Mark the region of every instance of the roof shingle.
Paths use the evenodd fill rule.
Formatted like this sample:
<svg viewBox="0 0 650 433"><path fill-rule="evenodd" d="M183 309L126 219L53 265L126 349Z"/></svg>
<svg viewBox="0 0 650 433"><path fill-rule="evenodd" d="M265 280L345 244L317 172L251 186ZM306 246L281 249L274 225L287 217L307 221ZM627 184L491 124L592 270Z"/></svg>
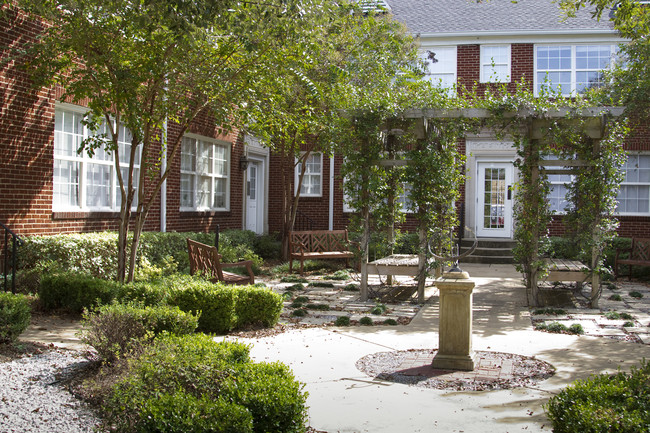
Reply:
<svg viewBox="0 0 650 433"><path fill-rule="evenodd" d="M549 0L393 0L387 0L397 20L404 22L411 32L417 34L491 32L495 33L518 31L522 32L559 31L577 32L588 31L598 31L611 32L614 27L604 14L600 22L591 17L591 9L580 9L575 17L564 19L558 5Z"/></svg>

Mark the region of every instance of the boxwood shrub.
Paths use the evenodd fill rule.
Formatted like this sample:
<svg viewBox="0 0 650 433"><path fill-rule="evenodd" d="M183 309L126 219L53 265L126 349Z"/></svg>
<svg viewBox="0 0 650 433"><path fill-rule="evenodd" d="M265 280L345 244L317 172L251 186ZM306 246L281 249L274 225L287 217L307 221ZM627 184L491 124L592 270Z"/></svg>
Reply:
<svg viewBox="0 0 650 433"><path fill-rule="evenodd" d="M648 384L650 380L650 365L644 361L639 368L632 368L630 373L619 372L612 375L605 374L593 376L586 380L578 381L563 390L557 395L550 399L546 409L555 433L597 433L604 432L633 433L647 431L650 424L650 393L648 389Z"/></svg>
<svg viewBox="0 0 650 433"><path fill-rule="evenodd" d="M29 325L31 317L29 299L23 295L10 293L0 292L0 344L14 342L18 337Z"/></svg>
<svg viewBox="0 0 650 433"><path fill-rule="evenodd" d="M119 432L149 432L154 431L175 432L196 431L280 433L303 432L305 428L305 403L306 395L287 367L281 364L254 364L250 362L248 347L242 343L228 342L216 342L206 335L196 334L184 336L164 335L154 340L153 344L147 347L142 355L129 364L129 369L113 387L104 407L108 419ZM213 423L219 424L219 418L224 425L211 430ZM249 423L248 416L252 418L252 431Z"/></svg>
<svg viewBox="0 0 650 433"><path fill-rule="evenodd" d="M245 286L236 288L236 327L241 327L261 325L267 327L272 327L278 322L283 306L283 299L281 295L269 289L250 286Z"/></svg>
<svg viewBox="0 0 650 433"><path fill-rule="evenodd" d="M220 399L214 400L205 395L198 397L184 391L178 391L173 394L165 394L146 399L143 403L136 432L179 433L253 433L253 420L250 412L243 406Z"/></svg>
<svg viewBox="0 0 650 433"><path fill-rule="evenodd" d="M230 400L247 408L252 414L255 432L262 433L296 433L303 432L305 428L305 411L306 395L302 390L303 386L296 381L291 371L285 364L277 363L262 363L254 364L250 363L240 367L237 372L224 380L221 393Z"/></svg>
<svg viewBox="0 0 650 433"><path fill-rule="evenodd" d="M56 274L43 276L40 283L39 292L39 297L41 304L46 310L61 309L74 313L80 313L85 309L89 309L98 305L110 303L117 296L119 289L119 284L113 281L105 280L81 273L75 272L65 272Z"/></svg>
<svg viewBox="0 0 650 433"><path fill-rule="evenodd" d="M175 287L172 291L169 301L171 305L178 306L181 310L195 314L200 314L198 325L198 330L211 333L224 334L231 330L236 324L235 310L236 296L236 291L231 287L195 279L185 279L185 287Z"/></svg>
<svg viewBox="0 0 650 433"><path fill-rule="evenodd" d="M100 306L97 310L84 314L83 324L82 341L95 348L102 359L107 362L112 362L125 355L138 354L143 350L143 344L150 340L156 335L166 332L179 335L192 333L197 328L198 322L197 316L182 311L177 307L163 305L144 307L133 304L113 304Z"/></svg>

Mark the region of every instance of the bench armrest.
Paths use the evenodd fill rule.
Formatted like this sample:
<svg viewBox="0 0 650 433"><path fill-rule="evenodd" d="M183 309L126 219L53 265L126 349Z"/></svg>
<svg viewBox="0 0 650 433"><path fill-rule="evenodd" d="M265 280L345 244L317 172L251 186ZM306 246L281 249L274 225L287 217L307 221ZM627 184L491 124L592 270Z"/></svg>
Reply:
<svg viewBox="0 0 650 433"><path fill-rule="evenodd" d="M291 248L291 252L300 253L304 253L307 249L306 245L302 242L298 241L292 241L291 243L290 241Z"/></svg>

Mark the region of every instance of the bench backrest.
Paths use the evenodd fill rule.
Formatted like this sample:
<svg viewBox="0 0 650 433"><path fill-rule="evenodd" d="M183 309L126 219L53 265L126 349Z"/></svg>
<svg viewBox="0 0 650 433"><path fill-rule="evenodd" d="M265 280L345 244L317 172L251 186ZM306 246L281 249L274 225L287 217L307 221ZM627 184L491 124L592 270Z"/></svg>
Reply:
<svg viewBox="0 0 650 433"><path fill-rule="evenodd" d="M295 231L290 233L290 241L292 246L294 242L299 242L303 243L309 252L348 251L348 239L347 230L334 230L330 231L324 230L319 231Z"/></svg>
<svg viewBox="0 0 650 433"><path fill-rule="evenodd" d="M646 261L650 261L650 239L638 238L633 238L632 245L632 249L630 253L630 259L637 260Z"/></svg>
<svg viewBox="0 0 650 433"><path fill-rule="evenodd" d="M198 272L200 272L209 279L223 281L223 275L220 263L221 256L216 247L207 245L187 238L188 251L190 264L190 274L193 275Z"/></svg>

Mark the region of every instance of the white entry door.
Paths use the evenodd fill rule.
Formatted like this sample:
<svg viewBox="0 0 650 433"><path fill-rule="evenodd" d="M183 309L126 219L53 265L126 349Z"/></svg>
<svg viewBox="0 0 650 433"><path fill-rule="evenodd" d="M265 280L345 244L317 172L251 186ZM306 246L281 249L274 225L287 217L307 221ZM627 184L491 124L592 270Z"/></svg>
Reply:
<svg viewBox="0 0 650 433"><path fill-rule="evenodd" d="M247 171L246 194L246 229L259 234L263 233L263 209L264 205L263 172L263 163L260 161L250 161Z"/></svg>
<svg viewBox="0 0 650 433"><path fill-rule="evenodd" d="M513 164L508 162L478 162L477 167L478 176L477 195L477 208L476 235L480 237L512 238L513 216L513 193L512 189L513 179Z"/></svg>

